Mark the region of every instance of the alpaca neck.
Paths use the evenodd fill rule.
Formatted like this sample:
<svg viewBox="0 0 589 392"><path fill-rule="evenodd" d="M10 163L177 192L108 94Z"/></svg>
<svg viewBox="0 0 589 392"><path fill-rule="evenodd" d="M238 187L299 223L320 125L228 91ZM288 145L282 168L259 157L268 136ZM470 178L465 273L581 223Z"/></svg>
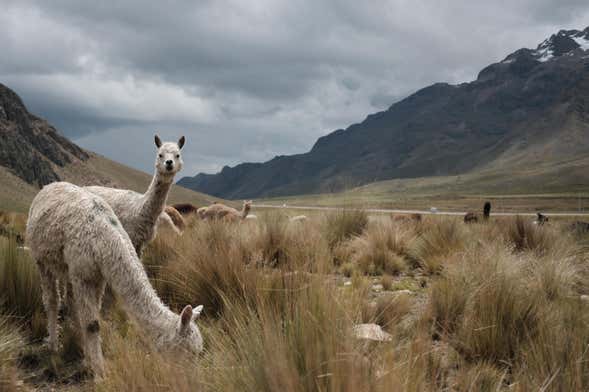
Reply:
<svg viewBox="0 0 589 392"><path fill-rule="evenodd" d="M241 218L244 219L246 218L248 214L250 209L249 205L244 205L242 208L241 214Z"/></svg>
<svg viewBox="0 0 589 392"><path fill-rule="evenodd" d="M174 176L172 175L162 175L156 170L151 183L143 198L142 211L142 215L151 217L154 221L163 211L167 201L167 197L172 184Z"/></svg>
<svg viewBox="0 0 589 392"><path fill-rule="evenodd" d="M156 338L169 334L178 323L179 317L168 308L161 300L151 285L143 267L131 245L123 245L118 237L114 237L110 243L115 245L111 247L111 262L103 263L103 274L114 290L122 300L127 310L144 329Z"/></svg>

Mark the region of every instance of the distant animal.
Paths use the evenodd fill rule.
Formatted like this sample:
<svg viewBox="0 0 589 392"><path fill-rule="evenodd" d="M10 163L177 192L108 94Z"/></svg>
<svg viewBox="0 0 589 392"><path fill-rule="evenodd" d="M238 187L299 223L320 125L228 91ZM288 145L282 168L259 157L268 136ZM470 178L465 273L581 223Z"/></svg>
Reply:
<svg viewBox="0 0 589 392"><path fill-rule="evenodd" d="M435 214L436 212L437 214L438 210L436 207L431 207L430 210L430 212Z"/></svg>
<svg viewBox="0 0 589 392"><path fill-rule="evenodd" d="M491 208L491 204L488 200L487 202L485 202L483 210L483 216L484 220L488 220L489 216L490 217Z"/></svg>
<svg viewBox="0 0 589 392"><path fill-rule="evenodd" d="M537 218L534 222L535 224L540 225L540 226L545 224L549 219L548 217L540 213L537 213Z"/></svg>
<svg viewBox="0 0 589 392"><path fill-rule="evenodd" d="M478 217L476 213L472 212L467 212L464 217L464 222L467 223L477 223L478 221Z"/></svg>
<svg viewBox="0 0 589 392"><path fill-rule="evenodd" d="M308 217L304 215L297 215L299 216L294 216L289 218L289 221L292 222L298 222L307 221L308 219Z"/></svg>
<svg viewBox="0 0 589 392"><path fill-rule="evenodd" d="M173 204L172 207L176 209L179 213L183 215L196 214L198 209L199 208L190 203L179 203L177 204Z"/></svg>
<svg viewBox="0 0 589 392"><path fill-rule="evenodd" d="M575 232L580 234L589 233L589 222L577 221L570 225L570 229Z"/></svg>
<svg viewBox="0 0 589 392"><path fill-rule="evenodd" d="M199 353L204 345L200 332L194 321L202 310L202 306L193 307L188 304L178 316L164 305L151 285L128 234L113 210L105 200L83 188L64 182L56 182L44 187L35 197L30 208L26 231L27 244L39 270L43 302L47 315L48 341L50 349L55 352L58 348L58 312L60 305L59 288L67 281L71 286L72 313L80 333L85 362L97 378L103 378L104 364L100 340L100 312L105 287L107 282L122 300L126 309L151 336L157 347L164 350L175 350Z"/></svg>
<svg viewBox="0 0 589 392"><path fill-rule="evenodd" d="M181 170L183 163L180 151L186 142L183 135L178 142L162 142L156 134L154 138L157 149L155 164L155 172L151 182L144 195L133 191L97 186L89 186L85 189L103 198L115 212L129 235L138 255L140 256L144 245L154 238L158 222L163 220L173 224L170 216L164 212L169 191L173 183L175 174Z"/></svg>
<svg viewBox="0 0 589 392"><path fill-rule="evenodd" d="M248 214L245 218L245 219L250 220L256 220L259 218L256 215L252 214Z"/></svg>
<svg viewBox="0 0 589 392"><path fill-rule="evenodd" d="M239 211L234 208L225 205L221 203L215 203L210 206L203 209L199 209L198 213L201 218L205 220L239 221L245 219L249 213L251 206L251 201L244 201L243 206L241 211Z"/></svg>
<svg viewBox="0 0 589 392"><path fill-rule="evenodd" d="M17 245L22 246L25 242L23 237L22 234L15 230L11 227L7 225L0 223L0 236L3 236L9 238L14 238L15 241Z"/></svg>

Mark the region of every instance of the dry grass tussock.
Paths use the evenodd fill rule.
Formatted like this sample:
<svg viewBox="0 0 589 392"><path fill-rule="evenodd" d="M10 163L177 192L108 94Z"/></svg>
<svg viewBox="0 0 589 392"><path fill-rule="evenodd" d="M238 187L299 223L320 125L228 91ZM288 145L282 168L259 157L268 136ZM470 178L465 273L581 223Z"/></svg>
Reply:
<svg viewBox="0 0 589 392"><path fill-rule="evenodd" d="M193 220L182 237L163 231L145 252L144 262L155 287L166 303L176 309L188 303L206 305L199 323L205 340L205 352L194 362L155 353L148 339L114 302L107 304L104 314L104 346L108 375L102 383L73 383L68 390L129 391L352 391L369 390L432 391L445 390L468 391L589 390L589 305L579 297L589 288L588 252L579 238L565 232L566 223L537 227L517 217L464 226L458 218L429 217L420 223L368 220L365 213L343 211L295 223L278 213L259 214L259 219L236 224ZM37 347L31 315L41 312L33 263L9 241L0 240L0 284L4 310L16 315L29 347ZM16 334L9 340L0 322L0 376L14 370L21 347ZM353 325L364 322L376 323L392 336L389 342L377 342L355 339L351 333ZM375 292L374 283L381 283L383 292ZM2 346L3 340L16 343ZM11 347L7 357L3 347Z"/></svg>
<svg viewBox="0 0 589 392"><path fill-rule="evenodd" d="M9 314L20 323L25 324L35 338L39 338L45 335L45 318L42 306L41 293L38 270L27 251L18 246L14 238L0 237L0 313Z"/></svg>
<svg viewBox="0 0 589 392"><path fill-rule="evenodd" d="M16 330L14 325L10 322L8 317L0 315L0 390L9 392L22 390L18 386L17 373L15 368L15 364L19 351L22 350L23 341L20 335Z"/></svg>

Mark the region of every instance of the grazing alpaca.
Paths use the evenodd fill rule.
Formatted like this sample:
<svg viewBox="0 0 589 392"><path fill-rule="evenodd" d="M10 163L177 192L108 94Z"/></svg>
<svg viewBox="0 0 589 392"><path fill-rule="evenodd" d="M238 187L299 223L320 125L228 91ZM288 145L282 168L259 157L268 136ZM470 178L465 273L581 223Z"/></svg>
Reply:
<svg viewBox="0 0 589 392"><path fill-rule="evenodd" d="M253 214L249 214L244 218L247 220L256 220L259 218L255 215Z"/></svg>
<svg viewBox="0 0 589 392"><path fill-rule="evenodd" d="M233 208L220 203L215 203L208 207L198 209L199 216L203 219L208 220L218 220L233 221L231 222L242 220L246 218L251 208L251 201L244 201L243 206L241 212Z"/></svg>
<svg viewBox="0 0 589 392"><path fill-rule="evenodd" d="M308 217L304 215L297 215L299 216L294 216L290 218L289 219L290 222L298 222L307 221L308 219Z"/></svg>
<svg viewBox="0 0 589 392"><path fill-rule="evenodd" d="M173 204L172 207L176 209L180 214L185 215L196 214L198 210L196 206L195 206L190 203L181 203L179 204Z"/></svg>
<svg viewBox="0 0 589 392"><path fill-rule="evenodd" d="M181 170L183 163L180 152L186 140L183 135L178 142L162 142L156 134L155 143L158 149L155 164L155 172L151 184L144 195L130 190L124 190L98 186L90 186L85 189L103 198L112 208L128 233L138 255L140 256L143 246L154 238L158 219L162 215L162 220L167 221L169 217L164 211L169 191L172 185L175 174Z"/></svg>
<svg viewBox="0 0 589 392"><path fill-rule="evenodd" d="M484 220L488 220L489 216L490 218L491 207L491 203L487 201L488 202L485 202L483 210L483 216Z"/></svg>
<svg viewBox="0 0 589 392"><path fill-rule="evenodd" d="M86 364L100 378L103 373L103 358L100 343L100 310L106 282L110 285L123 301L126 309L153 338L158 347L164 349L182 349L196 354L202 350L202 338L198 327L192 321L201 313L202 305L195 308L187 305L179 316L163 304L152 287L127 233L112 209L103 199L77 186L61 181L44 187L34 199L30 209L26 232L27 241L40 272L43 301L48 319L49 347L55 352L58 347L57 322L60 299L58 287L68 281L72 286L73 316L81 335Z"/></svg>
<svg viewBox="0 0 589 392"><path fill-rule="evenodd" d="M184 231L186 224L184 219L180 213L177 209L171 206L166 206L164 210L165 214L167 214L170 218L172 222L174 227L180 232Z"/></svg>
<svg viewBox="0 0 589 392"><path fill-rule="evenodd" d="M478 221L478 216L473 212L467 212L464 217L464 223L477 223Z"/></svg>

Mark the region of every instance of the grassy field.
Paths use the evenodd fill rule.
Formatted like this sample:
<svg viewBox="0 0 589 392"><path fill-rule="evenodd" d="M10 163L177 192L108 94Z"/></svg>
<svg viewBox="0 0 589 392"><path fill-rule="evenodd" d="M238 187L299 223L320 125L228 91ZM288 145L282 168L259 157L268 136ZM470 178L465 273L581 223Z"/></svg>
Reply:
<svg viewBox="0 0 589 392"><path fill-rule="evenodd" d="M362 210L312 214L307 221L291 222L285 212L254 211L260 218L238 224L214 223L191 220L183 236L162 230L143 256L144 265L158 294L176 311L186 304L204 304L204 315L198 322L205 340L205 352L196 359L156 352L142 329L127 316L115 294L106 295L101 329L108 373L103 381L95 385L80 366L81 353L67 321L61 331L62 346L58 355L50 355L44 345L45 327L36 267L25 250L18 248L14 238L0 238L0 390L127 391L439 391L530 391L577 391L589 389L589 301L589 234L573 231L565 218L539 227L522 218L492 218L487 222L465 225L460 218L431 216L420 222L394 221L386 216L371 220ZM369 322L382 327L381 341L358 337L356 325ZM24 228L24 215L3 213L1 223L17 233Z"/></svg>
<svg viewBox="0 0 589 392"><path fill-rule="evenodd" d="M580 173L577 185L571 185L571 176L574 176L575 169L567 166L568 174L564 176L556 165L548 168L517 170L511 172L493 171L476 172L458 176L446 176L406 179L399 179L377 182L358 187L351 187L345 192L270 198L255 201L260 204L288 204L302 206L327 206L399 209L428 209L432 206L448 211L480 211L485 201L491 201L496 212L589 212L589 182Z"/></svg>

